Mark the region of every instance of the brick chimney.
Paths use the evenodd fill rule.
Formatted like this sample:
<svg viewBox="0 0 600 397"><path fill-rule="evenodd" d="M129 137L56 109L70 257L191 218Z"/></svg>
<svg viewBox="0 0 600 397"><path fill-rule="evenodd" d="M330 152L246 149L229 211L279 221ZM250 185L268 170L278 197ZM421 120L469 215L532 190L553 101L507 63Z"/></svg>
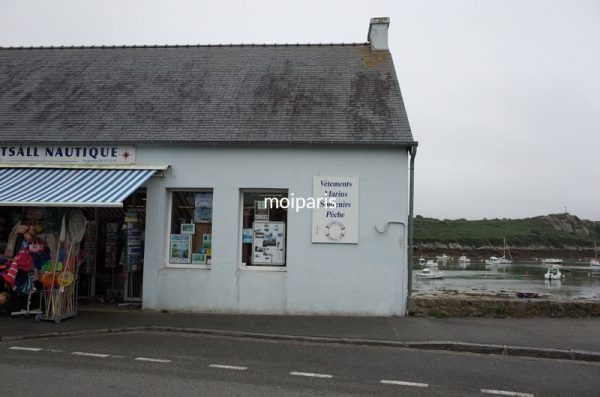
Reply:
<svg viewBox="0 0 600 397"><path fill-rule="evenodd" d="M382 51L389 50L388 43L388 29L390 21L390 17L380 17L376 18L371 18L368 33L368 41L370 45L372 51Z"/></svg>

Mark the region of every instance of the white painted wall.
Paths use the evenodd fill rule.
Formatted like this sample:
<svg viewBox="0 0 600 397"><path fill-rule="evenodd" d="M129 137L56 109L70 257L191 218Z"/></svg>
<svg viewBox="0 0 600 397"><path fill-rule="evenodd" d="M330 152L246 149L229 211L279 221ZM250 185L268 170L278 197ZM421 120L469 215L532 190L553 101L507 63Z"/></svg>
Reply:
<svg viewBox="0 0 600 397"><path fill-rule="evenodd" d="M407 281L406 276L406 230L400 226L392 225L386 234L377 233L374 226L391 220L407 222L408 206L408 156L404 149L255 148L243 147L229 148L137 146L137 164L169 164L171 168L164 178L153 178L147 183L148 193L143 295L144 309L276 314L402 315L405 311ZM312 215L310 210L288 211L287 238L287 267L280 271L241 266L240 188L288 189L298 197L312 197L312 182L315 175L360 177L359 244L311 244ZM214 188L213 219L212 264L211 269L177 269L165 267L168 249L169 188Z"/></svg>

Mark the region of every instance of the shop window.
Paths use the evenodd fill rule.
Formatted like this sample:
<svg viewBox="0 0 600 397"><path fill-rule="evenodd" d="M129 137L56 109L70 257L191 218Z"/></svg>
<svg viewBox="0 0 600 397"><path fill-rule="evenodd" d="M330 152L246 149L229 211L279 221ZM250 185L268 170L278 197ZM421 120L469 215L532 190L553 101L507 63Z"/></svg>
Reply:
<svg viewBox="0 0 600 397"><path fill-rule="evenodd" d="M242 215L242 263L248 266L286 266L287 219L287 209L279 205L281 199L287 200L288 194L287 190L278 190L274 191L242 191L243 210ZM287 203L283 203L286 208Z"/></svg>
<svg viewBox="0 0 600 397"><path fill-rule="evenodd" d="M212 218L213 192L208 190L200 191L172 191L171 210L171 221L168 252L168 263L172 265L197 266L201 267L211 264L212 254Z"/></svg>

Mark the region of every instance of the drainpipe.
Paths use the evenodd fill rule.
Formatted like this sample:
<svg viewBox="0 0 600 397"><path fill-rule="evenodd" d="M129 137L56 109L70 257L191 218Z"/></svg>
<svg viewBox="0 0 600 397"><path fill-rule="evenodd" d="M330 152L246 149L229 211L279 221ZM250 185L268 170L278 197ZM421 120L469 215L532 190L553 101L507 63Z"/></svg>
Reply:
<svg viewBox="0 0 600 397"><path fill-rule="evenodd" d="M408 288L406 306L406 312L408 315L412 286L412 273L413 251L413 228L414 206L414 162L417 152L417 142L414 145L409 147L408 151L410 155L409 178L409 206L408 229L407 261Z"/></svg>

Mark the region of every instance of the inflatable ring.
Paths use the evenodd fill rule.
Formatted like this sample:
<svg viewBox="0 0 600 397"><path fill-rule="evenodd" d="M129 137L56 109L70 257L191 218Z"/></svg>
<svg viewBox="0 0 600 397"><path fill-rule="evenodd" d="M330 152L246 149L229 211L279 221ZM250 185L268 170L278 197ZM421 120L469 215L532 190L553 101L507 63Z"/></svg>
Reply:
<svg viewBox="0 0 600 397"><path fill-rule="evenodd" d="M52 288L53 279L54 277L54 283L56 284L57 275L56 277L53 272L48 272L43 275L43 276L41 280L43 287L48 290Z"/></svg>
<svg viewBox="0 0 600 397"><path fill-rule="evenodd" d="M57 276L58 281L58 285L62 287L67 287L73 284L75 278L73 273L69 271L65 271L61 273Z"/></svg>
<svg viewBox="0 0 600 397"><path fill-rule="evenodd" d="M53 264L51 260L47 260L43 263L42 268L44 271L45 272L51 272L53 268Z"/></svg>

